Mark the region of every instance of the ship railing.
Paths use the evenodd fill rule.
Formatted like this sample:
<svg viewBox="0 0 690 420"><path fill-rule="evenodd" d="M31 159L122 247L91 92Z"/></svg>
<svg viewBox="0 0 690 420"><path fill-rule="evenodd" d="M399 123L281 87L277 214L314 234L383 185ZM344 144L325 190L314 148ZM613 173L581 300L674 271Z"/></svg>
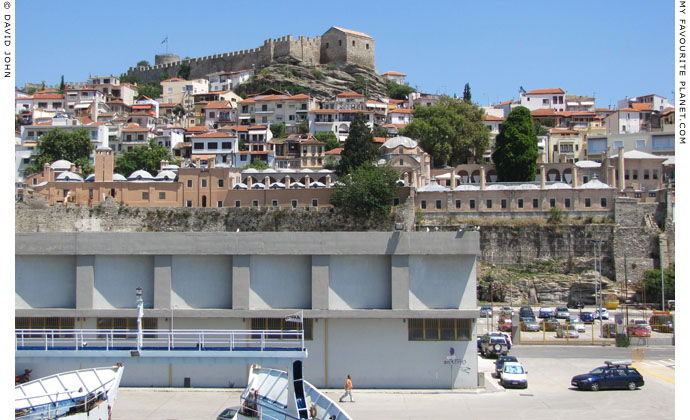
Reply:
<svg viewBox="0 0 690 420"><path fill-rule="evenodd" d="M74 397L73 394L78 393L83 393L83 389L67 390L15 398L15 401L19 401L26 400L28 405L27 409L19 410L15 413L15 418L20 418L29 420L38 419L55 418L71 410L76 411L81 410L86 413L89 409L89 404L97 402L100 400L107 401L107 391L106 387L115 379L111 379L100 385L86 394ZM48 398L48 402L43 402L36 404L32 401Z"/></svg>

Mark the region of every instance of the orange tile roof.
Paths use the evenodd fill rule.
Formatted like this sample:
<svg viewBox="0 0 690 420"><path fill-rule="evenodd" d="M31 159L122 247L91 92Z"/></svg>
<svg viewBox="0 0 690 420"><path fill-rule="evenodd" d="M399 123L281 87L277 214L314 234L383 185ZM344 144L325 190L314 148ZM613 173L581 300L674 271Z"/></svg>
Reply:
<svg viewBox="0 0 690 420"><path fill-rule="evenodd" d="M407 75L396 71L389 71L384 73L380 75L383 76L388 75L395 76L405 76Z"/></svg>
<svg viewBox="0 0 690 420"><path fill-rule="evenodd" d="M388 105L384 102L373 100L367 100L366 103L369 104L379 104Z"/></svg>
<svg viewBox="0 0 690 420"><path fill-rule="evenodd" d="M273 153L273 151L263 150L265 151L239 151L235 153L239 154L243 154L252 155L252 154L257 155L265 155L271 153Z"/></svg>
<svg viewBox="0 0 690 420"><path fill-rule="evenodd" d="M364 95L359 93L353 92L349 91L351 92L343 92L336 95L338 97L364 97Z"/></svg>
<svg viewBox="0 0 690 420"><path fill-rule="evenodd" d="M256 101L261 101L282 100L286 100L290 98L290 96L270 94L272 95L267 95L258 97L254 97Z"/></svg>
<svg viewBox="0 0 690 420"><path fill-rule="evenodd" d="M159 105L159 108L173 108L180 104L172 103L164 103Z"/></svg>
<svg viewBox="0 0 690 420"><path fill-rule="evenodd" d="M332 27L334 28L349 34L360 36L373 39L372 37L364 33L351 30L338 27Z"/></svg>
<svg viewBox="0 0 690 420"><path fill-rule="evenodd" d="M551 134L579 134L579 131L564 129L553 128L549 130Z"/></svg>
<svg viewBox="0 0 690 420"><path fill-rule="evenodd" d="M412 110L407 108L397 108L389 111L390 113L394 113L411 114L412 112Z"/></svg>
<svg viewBox="0 0 690 420"><path fill-rule="evenodd" d="M193 139L202 138L228 138L232 137L229 134L221 132L215 131L211 132L209 132L201 134L197 134L193 136Z"/></svg>
<svg viewBox="0 0 690 420"><path fill-rule="evenodd" d="M373 137L374 144L375 143L381 143L381 144L386 142L387 140L387 138L385 137Z"/></svg>
<svg viewBox="0 0 690 420"><path fill-rule="evenodd" d="M510 104L517 103L517 101L513 100L510 100L506 101L493 105L494 107L497 106L509 105Z"/></svg>
<svg viewBox="0 0 690 420"><path fill-rule="evenodd" d="M49 122L39 123L34 124L37 126L52 126L52 121L47 121Z"/></svg>
<svg viewBox="0 0 690 420"><path fill-rule="evenodd" d="M249 126L248 129L251 130L263 130L267 129L267 126L261 125L257 125L253 126Z"/></svg>
<svg viewBox="0 0 690 420"><path fill-rule="evenodd" d="M389 100L389 104L397 104L405 102L404 100L390 99Z"/></svg>
<svg viewBox="0 0 690 420"><path fill-rule="evenodd" d="M184 79L178 78L171 78L164 80L159 83L170 82L174 82L185 81Z"/></svg>
<svg viewBox="0 0 690 420"><path fill-rule="evenodd" d="M675 108L673 107L667 107L662 110L661 115L667 115L675 112Z"/></svg>
<svg viewBox="0 0 690 420"><path fill-rule="evenodd" d="M339 148L335 148L329 151L327 151L326 150L325 155L340 155L344 149L345 148L340 147Z"/></svg>
<svg viewBox="0 0 690 420"><path fill-rule="evenodd" d="M559 114L553 109L538 109L531 111L531 115L534 117L535 116L556 116Z"/></svg>
<svg viewBox="0 0 690 420"><path fill-rule="evenodd" d="M238 103L245 104L250 104L255 103L255 100L250 98L248 98L246 99L241 101Z"/></svg>
<svg viewBox="0 0 690 420"><path fill-rule="evenodd" d="M64 99L64 95L58 94L48 93L45 93L41 94L37 94L33 95L33 99Z"/></svg>
<svg viewBox="0 0 690 420"><path fill-rule="evenodd" d="M310 96L305 94L296 94L298 95L294 95L286 99L292 100L295 100L310 99Z"/></svg>
<svg viewBox="0 0 690 420"><path fill-rule="evenodd" d="M247 132L249 128L249 126L244 125L232 125L234 126L226 127L234 131L239 132Z"/></svg>
<svg viewBox="0 0 690 420"><path fill-rule="evenodd" d="M121 131L126 132L147 132L150 130L149 129L141 127L138 124L134 123L130 123Z"/></svg>
<svg viewBox="0 0 690 420"><path fill-rule="evenodd" d="M191 157L193 159L197 159L197 158L201 160L213 158L217 157L216 156L215 154L192 154Z"/></svg>
<svg viewBox="0 0 690 420"><path fill-rule="evenodd" d="M484 120L487 121L504 121L504 118L499 117L491 115L484 115Z"/></svg>
<svg viewBox="0 0 690 420"><path fill-rule="evenodd" d="M360 113L360 112L364 114L373 114L374 112L375 111L363 110L337 110L337 112L342 113Z"/></svg>
<svg viewBox="0 0 690 420"><path fill-rule="evenodd" d="M603 108L595 108L595 111L600 112L613 112L617 111L615 109Z"/></svg>
<svg viewBox="0 0 690 420"><path fill-rule="evenodd" d="M547 89L538 89L527 92L527 95L540 94L563 94L564 92L562 89L558 88L549 88Z"/></svg>
<svg viewBox="0 0 690 420"><path fill-rule="evenodd" d="M641 111L652 111L652 103L632 103L631 105L633 109Z"/></svg>
<svg viewBox="0 0 690 420"><path fill-rule="evenodd" d="M407 124L387 124L382 126L382 127L387 128L403 128L407 126Z"/></svg>
<svg viewBox="0 0 690 420"><path fill-rule="evenodd" d="M639 112L639 110L632 108L623 108L618 111L634 112Z"/></svg>
<svg viewBox="0 0 690 420"><path fill-rule="evenodd" d="M333 109L316 109L318 110L313 110L308 112L313 113L326 114L333 113L337 113L340 111Z"/></svg>
<svg viewBox="0 0 690 420"><path fill-rule="evenodd" d="M228 101L212 101L205 104L207 105L202 106L202 108L210 109L214 109L223 108L223 109L228 108L232 108Z"/></svg>
<svg viewBox="0 0 690 420"><path fill-rule="evenodd" d="M208 127L204 126L191 126L184 129L188 132L206 132L211 130Z"/></svg>

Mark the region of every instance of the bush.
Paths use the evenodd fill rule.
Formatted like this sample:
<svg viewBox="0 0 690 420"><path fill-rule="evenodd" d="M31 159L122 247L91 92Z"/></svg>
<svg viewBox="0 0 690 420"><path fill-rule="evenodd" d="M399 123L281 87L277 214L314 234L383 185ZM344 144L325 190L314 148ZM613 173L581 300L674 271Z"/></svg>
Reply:
<svg viewBox="0 0 690 420"><path fill-rule="evenodd" d="M324 79L325 78L324 73L317 69L313 69L315 70L312 70L312 75L313 75L315 79L320 81Z"/></svg>
<svg viewBox="0 0 690 420"><path fill-rule="evenodd" d="M548 221L553 224L558 224L562 222L563 218L563 211L559 209L556 207L552 207L550 210L550 215Z"/></svg>

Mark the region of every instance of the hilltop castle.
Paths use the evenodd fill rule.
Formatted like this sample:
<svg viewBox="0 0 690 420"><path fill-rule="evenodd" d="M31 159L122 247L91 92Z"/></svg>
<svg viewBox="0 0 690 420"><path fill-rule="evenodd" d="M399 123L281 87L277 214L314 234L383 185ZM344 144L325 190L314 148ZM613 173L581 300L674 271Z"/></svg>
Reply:
<svg viewBox="0 0 690 420"><path fill-rule="evenodd" d="M248 50L237 51L190 59L181 60L174 54L156 55L155 66L130 67L128 74L137 76L142 83L159 78L166 70L170 76L177 76L181 65L188 64L191 70L189 78L203 78L212 73L226 71L233 71L263 67L279 60L293 60L306 65L312 65L333 63L338 64L354 64L375 69L375 42L372 37L363 33L336 27L332 27L322 35L314 38L299 36L296 40L291 34L277 39L267 39L262 46Z"/></svg>

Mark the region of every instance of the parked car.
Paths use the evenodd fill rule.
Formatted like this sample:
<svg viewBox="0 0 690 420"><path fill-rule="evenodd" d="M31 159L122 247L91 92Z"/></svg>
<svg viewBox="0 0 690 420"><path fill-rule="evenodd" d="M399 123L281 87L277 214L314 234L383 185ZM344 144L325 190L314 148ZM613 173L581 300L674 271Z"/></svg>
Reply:
<svg viewBox="0 0 690 420"><path fill-rule="evenodd" d="M579 338L579 333L576 326L573 324L559 324L555 334L559 338L573 338Z"/></svg>
<svg viewBox="0 0 690 420"><path fill-rule="evenodd" d="M559 307L557 308L556 308L554 313L556 318L561 319L568 319L570 316L569 309L566 307Z"/></svg>
<svg viewBox="0 0 690 420"><path fill-rule="evenodd" d="M646 327L644 328L651 332L651 328L650 326L645 319L634 319L629 322L630 325L640 325Z"/></svg>
<svg viewBox="0 0 690 420"><path fill-rule="evenodd" d="M501 308L501 314L506 314L504 315L512 316L515 311L515 309L511 306L505 306Z"/></svg>
<svg viewBox="0 0 690 420"><path fill-rule="evenodd" d="M673 321L671 317L667 315L661 314L654 314L649 319L649 324L654 332L655 331L666 333L670 333L674 331Z"/></svg>
<svg viewBox="0 0 690 420"><path fill-rule="evenodd" d="M508 350L510 350L512 345L512 341L509 334L502 332L495 331L488 334L491 336L496 336L505 338L505 339L507 343Z"/></svg>
<svg viewBox="0 0 690 420"><path fill-rule="evenodd" d="M507 355L509 350L508 347L508 341L505 337L496 335L485 334L481 338L480 347L480 351L483 356L488 357L498 357Z"/></svg>
<svg viewBox="0 0 690 420"><path fill-rule="evenodd" d="M551 318L554 316L554 312L552 308L546 308L546 307L540 309L538 317L541 318Z"/></svg>
<svg viewBox="0 0 690 420"><path fill-rule="evenodd" d="M527 306L524 306L520 308L519 313L520 321L522 321L524 317L529 317L534 318L535 316L533 311L531 307Z"/></svg>
<svg viewBox="0 0 690 420"><path fill-rule="evenodd" d="M615 338L617 333L616 324L614 323L605 323L603 326L603 337L606 338Z"/></svg>
<svg viewBox="0 0 690 420"><path fill-rule="evenodd" d="M586 374L574 376L571 380L571 384L581 390L588 390L597 391L603 389L625 389L634 390L644 385L643 376L634 368L630 366L633 363L629 361L605 361L606 366L599 367Z"/></svg>
<svg viewBox="0 0 690 420"><path fill-rule="evenodd" d="M584 305L583 301L579 300L575 301L576 300L572 300L568 302L566 306L569 308L574 309L583 309L585 305Z"/></svg>
<svg viewBox="0 0 690 420"><path fill-rule="evenodd" d="M492 311L491 307L488 305L482 305L480 309L480 317L485 318L491 318L493 314Z"/></svg>
<svg viewBox="0 0 690 420"><path fill-rule="evenodd" d="M521 321L521 331L541 331L541 325L540 323L536 321L534 317L524 317Z"/></svg>
<svg viewBox="0 0 690 420"><path fill-rule="evenodd" d="M508 316L501 315L499 318L498 323L498 330L500 331L511 332L512 330L512 317Z"/></svg>
<svg viewBox="0 0 690 420"><path fill-rule="evenodd" d="M526 389L528 385L526 372L522 364L518 362L505 362L501 374L501 384L506 388L512 387L517 388L522 388Z"/></svg>
<svg viewBox="0 0 690 420"><path fill-rule="evenodd" d="M495 377L500 378L503 368L504 363L509 362L518 362L517 358L513 356L501 356L494 362L495 366Z"/></svg>
<svg viewBox="0 0 690 420"><path fill-rule="evenodd" d="M628 327L628 336L633 337L649 337L651 336L651 332L644 326L646 325L639 324L635 324L637 325L632 325Z"/></svg>
<svg viewBox="0 0 690 420"><path fill-rule="evenodd" d="M218 415L217 420L235 420L237 416L237 412L239 411L239 407L234 407L230 408L227 408L222 412Z"/></svg>
<svg viewBox="0 0 690 420"><path fill-rule="evenodd" d="M556 331L559 325L561 325L558 320L559 319L553 318L547 318L543 320L542 321L542 327L544 331Z"/></svg>
<svg viewBox="0 0 690 420"><path fill-rule="evenodd" d="M584 322L579 318L579 316L572 315L567 319L567 323L570 325L574 325L575 326L578 333L583 333L587 330L586 329Z"/></svg>
<svg viewBox="0 0 690 420"><path fill-rule="evenodd" d="M601 319L604 320L608 320L609 318L609 314L607 309L605 308L601 308L601 310L600 309L597 308L594 312L593 315L594 319L599 319L599 315L600 311L601 311Z"/></svg>
<svg viewBox="0 0 690 420"><path fill-rule="evenodd" d="M667 302L667 306L669 311L671 310L675 310L675 300L668 300Z"/></svg>
<svg viewBox="0 0 690 420"><path fill-rule="evenodd" d="M580 319L585 323L591 324L594 323L594 318L592 312L581 312L580 315Z"/></svg>

